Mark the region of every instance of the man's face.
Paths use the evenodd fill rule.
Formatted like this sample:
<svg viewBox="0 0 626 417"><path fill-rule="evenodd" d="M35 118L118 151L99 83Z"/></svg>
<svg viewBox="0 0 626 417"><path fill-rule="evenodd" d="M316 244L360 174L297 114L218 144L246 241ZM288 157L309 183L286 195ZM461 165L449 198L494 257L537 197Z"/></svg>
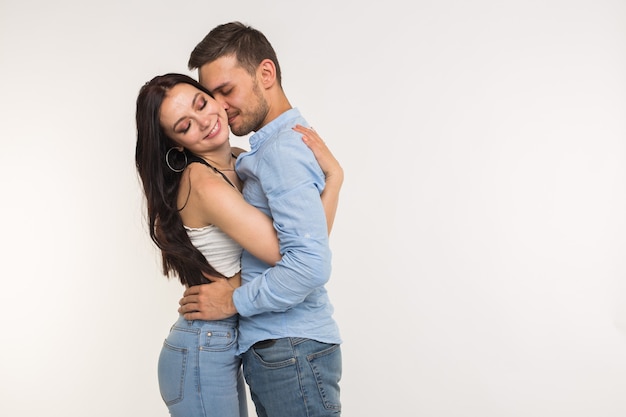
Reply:
<svg viewBox="0 0 626 417"><path fill-rule="evenodd" d="M234 55L222 57L212 62L202 65L199 69L199 82L211 92L215 98L226 110L231 131L238 136L243 136L262 127L265 123L265 119L269 111L269 106L264 96L263 91L255 76L251 76L246 70L239 66Z"/></svg>

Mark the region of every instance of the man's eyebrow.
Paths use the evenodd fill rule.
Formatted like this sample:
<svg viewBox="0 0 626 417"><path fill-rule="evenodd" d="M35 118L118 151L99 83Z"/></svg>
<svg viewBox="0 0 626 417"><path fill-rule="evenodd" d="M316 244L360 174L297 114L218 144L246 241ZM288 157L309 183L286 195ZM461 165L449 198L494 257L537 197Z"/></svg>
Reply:
<svg viewBox="0 0 626 417"><path fill-rule="evenodd" d="M183 116L176 121L173 126L173 130L176 131L176 128L179 123L183 121L186 117L187 116ZM192 101L192 108L196 107L195 106L196 100L197 100L201 93L199 92L197 93L196 93Z"/></svg>
<svg viewBox="0 0 626 417"><path fill-rule="evenodd" d="M217 86L210 91L213 93L223 90L226 87L231 83L229 81L225 81Z"/></svg>

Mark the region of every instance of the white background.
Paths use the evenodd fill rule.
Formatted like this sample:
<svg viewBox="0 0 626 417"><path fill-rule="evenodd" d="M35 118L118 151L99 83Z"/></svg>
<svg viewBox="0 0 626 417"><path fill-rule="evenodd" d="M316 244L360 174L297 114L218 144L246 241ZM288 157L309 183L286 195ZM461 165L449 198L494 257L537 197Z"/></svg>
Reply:
<svg viewBox="0 0 626 417"><path fill-rule="evenodd" d="M345 417L396 416L547 416L625 416L626 404L626 2L617 0L465 1L206 1L133 0L98 2L71 0L0 0L0 91L2 286L0 293L0 416L168 416L157 388L156 363L161 343L175 317L181 286L161 276L159 259L145 229L142 197L134 167L134 104L139 87L153 76L170 71L187 73L188 54L212 27L234 19L251 24L265 33L278 51L287 95L325 139L345 168L346 179L331 242L334 254L330 291L344 338L342 396Z"/></svg>

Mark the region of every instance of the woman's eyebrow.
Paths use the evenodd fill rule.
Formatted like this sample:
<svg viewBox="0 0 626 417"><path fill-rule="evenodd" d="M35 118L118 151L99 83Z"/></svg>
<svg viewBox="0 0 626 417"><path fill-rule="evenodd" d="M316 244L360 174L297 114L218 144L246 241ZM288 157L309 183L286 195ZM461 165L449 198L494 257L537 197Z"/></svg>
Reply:
<svg viewBox="0 0 626 417"><path fill-rule="evenodd" d="M192 101L192 108L196 107L195 106L195 104L198 98L201 94L199 91L198 93L196 93ZM187 117L185 116L183 116L176 121L173 126L173 130L176 131L176 126Z"/></svg>

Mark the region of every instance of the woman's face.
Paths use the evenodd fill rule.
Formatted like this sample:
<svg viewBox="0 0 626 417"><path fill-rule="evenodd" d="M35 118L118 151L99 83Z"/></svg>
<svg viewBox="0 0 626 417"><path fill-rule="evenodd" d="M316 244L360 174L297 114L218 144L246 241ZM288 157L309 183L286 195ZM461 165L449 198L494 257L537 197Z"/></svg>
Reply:
<svg viewBox="0 0 626 417"><path fill-rule="evenodd" d="M160 123L166 134L179 145L184 147L192 152L200 154L215 149L228 141L229 133L226 112L212 97L188 83L180 83L167 92L160 109Z"/></svg>

